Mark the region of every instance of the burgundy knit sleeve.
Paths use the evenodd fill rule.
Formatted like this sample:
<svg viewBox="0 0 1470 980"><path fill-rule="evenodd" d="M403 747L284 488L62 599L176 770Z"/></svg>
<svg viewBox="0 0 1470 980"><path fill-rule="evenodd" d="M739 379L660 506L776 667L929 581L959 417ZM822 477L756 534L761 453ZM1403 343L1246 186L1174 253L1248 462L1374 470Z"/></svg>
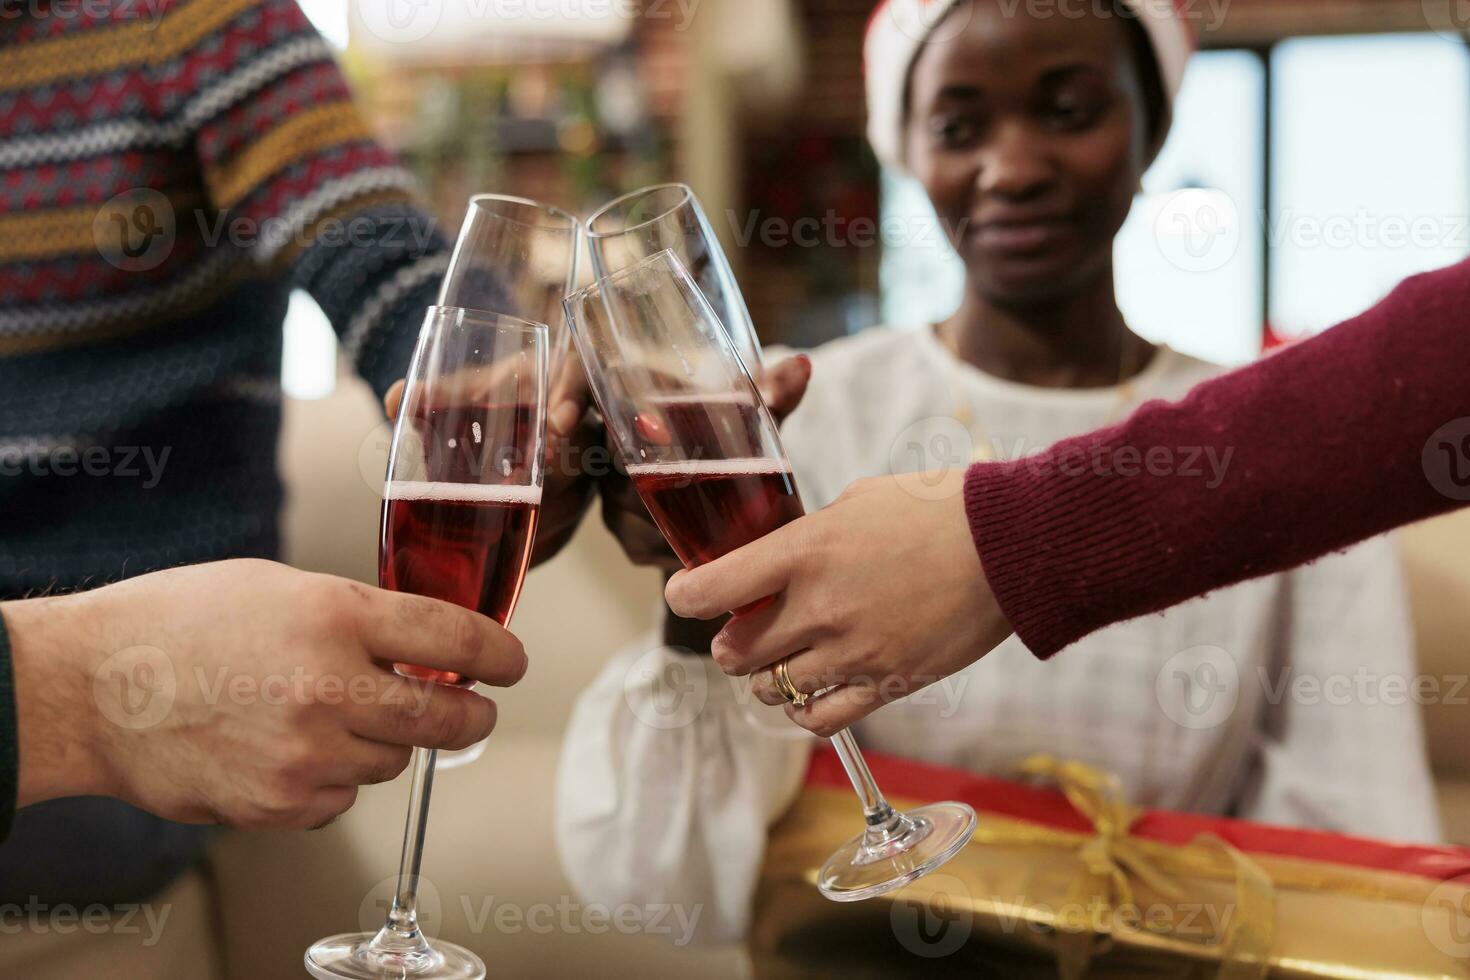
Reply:
<svg viewBox="0 0 1470 980"><path fill-rule="evenodd" d="M1043 659L1098 628L1168 607L1232 583L1290 568L1392 528L1470 503L1470 262L1407 280L1375 308L1350 321L1244 368L1202 384L1179 403L1151 402L1114 427L1058 443L1045 452L1016 462L978 464L968 472L966 487L967 517L992 590L1019 637Z"/></svg>

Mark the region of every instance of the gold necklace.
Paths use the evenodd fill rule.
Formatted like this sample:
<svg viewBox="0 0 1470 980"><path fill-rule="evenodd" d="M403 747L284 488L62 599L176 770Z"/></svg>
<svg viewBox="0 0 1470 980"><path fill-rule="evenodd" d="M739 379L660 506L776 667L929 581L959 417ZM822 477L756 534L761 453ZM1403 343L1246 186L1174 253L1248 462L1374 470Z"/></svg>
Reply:
<svg viewBox="0 0 1470 980"><path fill-rule="evenodd" d="M987 429L976 417L971 400L964 394L961 367L966 363L941 333L939 339L950 359L950 383L955 403L954 417L970 435L973 448L971 456L972 462L994 462L999 460L994 448L994 441ZM1100 427L1105 427L1119 420L1135 398L1139 350L1133 349L1125 342L1120 358L1116 399Z"/></svg>

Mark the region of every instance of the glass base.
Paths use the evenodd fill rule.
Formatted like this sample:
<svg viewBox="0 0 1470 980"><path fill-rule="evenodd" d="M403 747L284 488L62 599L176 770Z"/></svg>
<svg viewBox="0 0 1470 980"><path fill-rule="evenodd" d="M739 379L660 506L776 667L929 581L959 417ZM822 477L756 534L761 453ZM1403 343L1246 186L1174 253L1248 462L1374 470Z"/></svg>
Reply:
<svg viewBox="0 0 1470 980"><path fill-rule="evenodd" d="M376 933L362 932L341 934L321 940L307 950L304 959L305 970L319 980L486 980L485 964L473 952L451 943L436 941L426 947L396 951L381 951L370 948Z"/></svg>
<svg viewBox="0 0 1470 980"><path fill-rule="evenodd" d="M832 901L853 902L868 899L902 887L937 869L958 853L973 835L976 825L976 814L970 806L956 802L940 802L895 814L895 821L886 829L864 831L840 847L828 860L821 870L817 883L822 894Z"/></svg>

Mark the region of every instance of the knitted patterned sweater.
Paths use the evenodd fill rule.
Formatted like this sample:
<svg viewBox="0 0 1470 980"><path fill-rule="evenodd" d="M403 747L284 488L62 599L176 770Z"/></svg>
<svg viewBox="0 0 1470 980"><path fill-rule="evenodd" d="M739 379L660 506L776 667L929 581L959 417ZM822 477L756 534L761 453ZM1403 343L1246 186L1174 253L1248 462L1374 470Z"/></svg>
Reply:
<svg viewBox="0 0 1470 980"><path fill-rule="evenodd" d="M165 566L239 556L275 557L282 490L276 469L283 317L292 287L308 289L327 315L360 373L380 392L404 372L424 309L433 301L449 255L441 231L411 200L412 178L370 137L328 48L291 0L113 0L90 4L0 1L0 598L92 586ZM131 902L155 892L198 858L206 832L161 821L113 800L61 800L21 811L0 853L0 902ZM14 714L8 690L0 690L0 763L14 758ZM0 774L0 806L13 790L13 763Z"/></svg>

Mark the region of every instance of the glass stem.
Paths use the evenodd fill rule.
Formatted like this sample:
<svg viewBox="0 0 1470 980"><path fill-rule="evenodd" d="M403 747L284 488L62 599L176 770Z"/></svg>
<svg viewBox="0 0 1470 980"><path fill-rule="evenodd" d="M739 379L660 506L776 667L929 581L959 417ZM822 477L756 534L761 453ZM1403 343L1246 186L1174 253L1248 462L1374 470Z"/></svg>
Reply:
<svg viewBox="0 0 1470 980"><path fill-rule="evenodd" d="M865 834L867 845L874 846L887 842L908 830L908 820L887 802L870 771L850 730L843 730L830 739L853 786L863 805L866 828Z"/></svg>
<svg viewBox="0 0 1470 980"><path fill-rule="evenodd" d="M413 753L410 803L407 815L397 886L385 924L370 944L377 951L396 954L429 954L431 949L417 922L417 898L420 869L437 754L436 750L416 748Z"/></svg>

